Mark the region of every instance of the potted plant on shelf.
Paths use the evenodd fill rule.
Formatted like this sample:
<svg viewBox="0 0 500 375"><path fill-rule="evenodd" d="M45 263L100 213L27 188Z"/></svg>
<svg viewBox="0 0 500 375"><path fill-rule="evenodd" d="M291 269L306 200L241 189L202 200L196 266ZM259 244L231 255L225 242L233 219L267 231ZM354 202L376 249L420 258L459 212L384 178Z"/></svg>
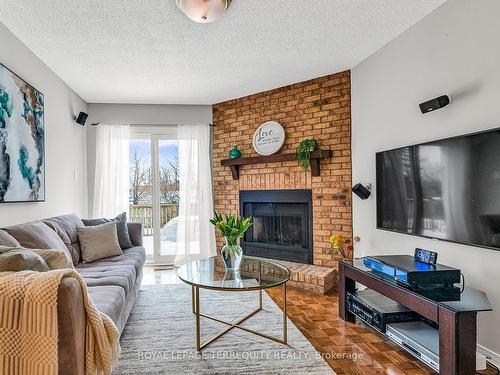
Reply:
<svg viewBox="0 0 500 375"><path fill-rule="evenodd" d="M243 237L245 233L252 224L251 221L251 217L244 218L238 215L229 214L223 215L219 214L214 210L214 217L210 221L214 226L218 228L221 234L225 239L225 243L221 250L221 254L226 268L231 271L239 271L240 266L243 255L243 251L239 243L239 239Z"/></svg>
<svg viewBox="0 0 500 375"><path fill-rule="evenodd" d="M313 139L306 139L301 142L296 149L296 155L299 163L305 171L308 171L310 166L310 158L311 152L315 151L319 149L319 145L317 141Z"/></svg>
<svg viewBox="0 0 500 375"><path fill-rule="evenodd" d="M337 254L341 256L341 259L346 260L353 260L353 255L354 245L360 241L360 238L357 236L354 237L352 241L340 234L330 236L330 241L334 250Z"/></svg>

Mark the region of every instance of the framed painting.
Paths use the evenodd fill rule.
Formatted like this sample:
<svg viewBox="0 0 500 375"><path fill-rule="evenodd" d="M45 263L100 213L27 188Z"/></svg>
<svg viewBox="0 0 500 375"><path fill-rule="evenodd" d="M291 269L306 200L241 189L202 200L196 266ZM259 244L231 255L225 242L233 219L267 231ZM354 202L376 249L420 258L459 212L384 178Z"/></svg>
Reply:
<svg viewBox="0 0 500 375"><path fill-rule="evenodd" d="M44 95L0 63L0 203L19 202L40 202L45 200L45 138L44 115Z"/></svg>

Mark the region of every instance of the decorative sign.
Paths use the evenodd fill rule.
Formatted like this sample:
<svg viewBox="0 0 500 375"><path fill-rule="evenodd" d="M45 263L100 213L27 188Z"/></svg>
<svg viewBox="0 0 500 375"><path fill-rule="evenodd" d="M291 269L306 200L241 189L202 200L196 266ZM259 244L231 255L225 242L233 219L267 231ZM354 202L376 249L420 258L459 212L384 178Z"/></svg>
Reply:
<svg viewBox="0 0 500 375"><path fill-rule="evenodd" d="M253 138L253 146L256 152L260 155L266 156L274 154L280 150L285 140L285 132L283 127L278 122L274 121L269 121L262 124L256 131Z"/></svg>

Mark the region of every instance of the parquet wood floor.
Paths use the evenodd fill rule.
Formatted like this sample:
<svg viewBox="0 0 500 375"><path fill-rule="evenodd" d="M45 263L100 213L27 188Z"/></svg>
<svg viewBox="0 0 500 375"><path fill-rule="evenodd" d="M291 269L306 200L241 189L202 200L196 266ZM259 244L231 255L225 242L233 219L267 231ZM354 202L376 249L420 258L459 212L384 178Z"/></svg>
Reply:
<svg viewBox="0 0 500 375"><path fill-rule="evenodd" d="M353 324L341 320L338 315L338 296L335 291L323 296L311 295L306 292L294 289L288 289L287 308L288 316L319 352L324 354L324 358L338 375L385 374L396 375L405 374L409 375L436 374L433 370L401 349L384 337L362 323ZM278 305L282 307L282 293L281 288L268 289L268 293ZM497 372L491 368L481 374L492 375ZM357 354L358 358L354 360L353 354ZM333 357L333 353L341 357Z"/></svg>

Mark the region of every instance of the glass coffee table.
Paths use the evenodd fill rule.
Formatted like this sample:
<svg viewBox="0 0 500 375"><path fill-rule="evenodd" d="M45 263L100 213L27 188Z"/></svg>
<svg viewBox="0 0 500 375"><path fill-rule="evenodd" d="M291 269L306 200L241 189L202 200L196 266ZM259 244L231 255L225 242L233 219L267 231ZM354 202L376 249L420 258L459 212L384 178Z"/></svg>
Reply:
<svg viewBox="0 0 500 375"><path fill-rule="evenodd" d="M286 284L290 277L290 271L286 267L267 259L244 256L241 265L240 272L226 271L223 261L219 255L211 258L191 262L182 266L178 270L178 277L186 283L192 286L192 310L196 317L196 347L199 351L231 330L237 328L280 343L287 345L287 309ZM255 291L259 292L258 308L235 322L229 322L201 313L200 308L200 288L228 292L238 292ZM283 338L274 337L240 325L256 313L262 310L262 291L279 285L283 286ZM200 317L207 318L228 325L228 327L204 343L201 343L200 334Z"/></svg>

